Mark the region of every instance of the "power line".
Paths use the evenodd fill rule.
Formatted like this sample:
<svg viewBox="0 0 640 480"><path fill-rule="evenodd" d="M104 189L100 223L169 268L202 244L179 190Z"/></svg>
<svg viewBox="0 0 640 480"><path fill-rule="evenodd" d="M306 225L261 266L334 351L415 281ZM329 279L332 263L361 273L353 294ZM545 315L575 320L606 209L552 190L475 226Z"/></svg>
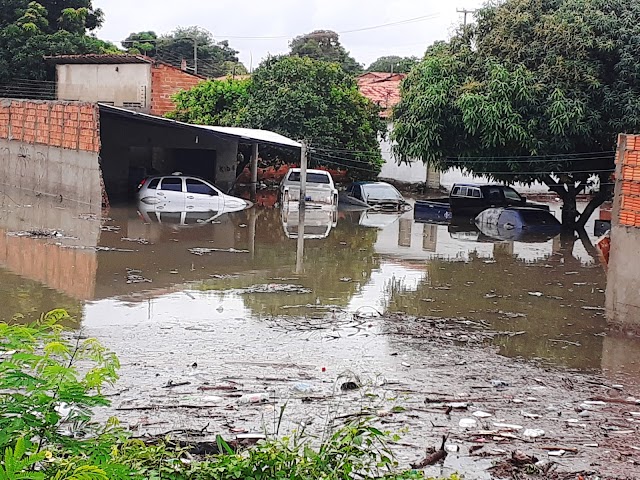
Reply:
<svg viewBox="0 0 640 480"><path fill-rule="evenodd" d="M398 21L375 25L362 27L335 32L340 35L345 34L355 33L390 27L403 25L411 23L415 23L433 19L440 16L440 12L421 16ZM293 38L297 35L262 36L248 36L230 35L218 34L217 38L234 39L256 39L265 40L288 39Z"/></svg>

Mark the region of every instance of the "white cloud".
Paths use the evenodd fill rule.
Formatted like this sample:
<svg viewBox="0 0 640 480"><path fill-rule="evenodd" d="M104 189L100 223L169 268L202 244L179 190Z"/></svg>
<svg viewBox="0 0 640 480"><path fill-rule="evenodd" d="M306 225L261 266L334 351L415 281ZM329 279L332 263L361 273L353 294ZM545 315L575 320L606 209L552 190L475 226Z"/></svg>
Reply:
<svg viewBox="0 0 640 480"><path fill-rule="evenodd" d="M461 21L462 17L455 8L477 8L482 0L461 0L456 4L435 0L368 0L313 0L309 1L291 0L245 0L241 2L226 0L184 0L174 3L151 0L94 0L94 6L104 9L106 22L97 35L107 40L121 42L129 33L151 29L159 33L166 33L179 26L197 25L212 32L217 40L228 39L232 47L240 51L240 59L249 67L252 58L254 67L269 54L287 53L290 38L317 29L331 29L339 32L400 21L433 14L437 17L417 22L351 33L341 34L341 42L359 62L367 65L380 56L397 54L421 56L432 42L448 38L453 26ZM231 37L275 37L283 38L235 38Z"/></svg>

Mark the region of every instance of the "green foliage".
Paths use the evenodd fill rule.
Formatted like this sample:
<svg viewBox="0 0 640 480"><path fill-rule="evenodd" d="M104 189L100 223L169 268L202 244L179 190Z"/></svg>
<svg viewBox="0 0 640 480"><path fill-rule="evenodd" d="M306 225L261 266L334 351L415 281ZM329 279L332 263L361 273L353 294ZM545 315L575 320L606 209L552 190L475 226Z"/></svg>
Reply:
<svg viewBox="0 0 640 480"><path fill-rule="evenodd" d="M73 345L63 337L59 322L69 318L64 310L55 310L45 315L36 324L25 326L0 323L0 396L0 449L14 447L19 438L38 439L39 448L63 446L80 452L85 442L67 434L65 430L90 432L91 407L107 405L108 401L100 394L103 384L112 384L116 379L117 359L94 339L82 340ZM79 361L84 364L83 373L79 372L76 365Z"/></svg>
<svg viewBox="0 0 640 480"><path fill-rule="evenodd" d="M362 67L346 50L339 41L339 35L333 31L325 30L318 30L307 34L296 37L290 43L290 55L294 56L305 57L339 64L345 72L352 74L357 74L362 72Z"/></svg>
<svg viewBox="0 0 640 480"><path fill-rule="evenodd" d="M170 117L195 123L228 125L272 130L295 139L307 139L312 145L331 150L348 150L348 153L334 155L326 150L321 150L311 159L317 164L331 166L352 166L354 173L364 177L374 177L379 171L382 161L377 137L385 132L385 124L380 120L378 107L359 93L354 79L336 64L300 57L283 56L268 59L255 71L250 80L236 81L208 82L176 96L177 108Z"/></svg>
<svg viewBox="0 0 640 480"><path fill-rule="evenodd" d="M221 77L227 75L241 75L247 73L246 68L239 61L236 50L230 47L228 41L216 42L210 32L196 27L180 27L168 34L159 36L154 31L144 31L130 34L122 45L129 53L146 55L171 64L180 68L183 59L187 62L188 67L193 71L194 67L194 41L197 45L198 67L198 74L211 78Z"/></svg>
<svg viewBox="0 0 640 480"><path fill-rule="evenodd" d="M112 52L116 46L87 35L87 32L95 29L103 23L103 12L99 9L94 9L90 0L66 0L62 1L42 0L38 2L25 0L2 0L0 4L0 84L20 79L41 80L47 79L47 71L43 58L46 55L95 53Z"/></svg>
<svg viewBox="0 0 640 480"><path fill-rule="evenodd" d="M395 110L395 151L404 160L418 159L443 168L457 166L509 182L545 182L565 200L564 222L572 225L575 220L575 196L586 188L594 174L606 185L613 166L613 151L618 133L640 131L640 59L637 54L640 44L640 4L621 0L509 0L484 7L476 13L477 22L460 30L449 43L441 43L429 48L422 62L410 73L402 88L402 100Z"/></svg>
<svg viewBox="0 0 640 480"><path fill-rule="evenodd" d="M175 96L176 110L167 115L172 118L191 123L225 126L236 126L245 124L247 120L247 106L249 99L249 91L250 80L234 80L230 78L226 80L211 80L201 83L189 91L182 91Z"/></svg>
<svg viewBox="0 0 640 480"><path fill-rule="evenodd" d="M418 57L383 56L374 61L367 69L368 72L407 73L418 63Z"/></svg>

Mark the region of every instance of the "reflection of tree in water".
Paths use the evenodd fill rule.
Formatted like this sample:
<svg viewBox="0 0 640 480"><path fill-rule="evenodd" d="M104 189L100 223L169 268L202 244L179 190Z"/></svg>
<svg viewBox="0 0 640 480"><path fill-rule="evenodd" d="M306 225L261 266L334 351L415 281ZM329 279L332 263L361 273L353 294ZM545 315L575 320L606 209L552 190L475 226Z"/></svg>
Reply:
<svg viewBox="0 0 640 480"><path fill-rule="evenodd" d="M298 279L294 274L296 259L296 239L288 239L283 231L279 209L263 210L257 221L255 259L253 265L254 273L236 278L207 282L205 288L219 290L246 287L261 283L284 283L299 284L312 290L311 294L272 293L268 294L248 294L243 296L246 307L251 309L256 315L304 315L309 313L309 309L282 309L283 306L302 305L336 305L342 307L346 306L359 289L370 280L372 271L380 265L374 253L374 247L377 237L377 230L365 228L341 219L326 239L305 240L304 251L304 274ZM274 276L288 280L273 280ZM339 280L350 277L350 282Z"/></svg>
<svg viewBox="0 0 640 480"><path fill-rule="evenodd" d="M521 356L529 358L545 358L564 365L583 368L599 368L602 349L602 337L593 335L606 329L606 321L599 311L590 309L604 305L605 274L600 266L585 266L572 255L575 239L563 238L559 252L546 259L530 262L519 260L503 249L496 249L492 259L471 255L468 262L451 262L435 259L430 261L426 278L414 292L392 287L390 306L391 310L414 315L428 315L440 317L463 317L477 321L488 321L493 329L512 332L527 331L526 335L497 338L495 342L506 356ZM580 347L570 345L567 341L581 343Z"/></svg>
<svg viewBox="0 0 640 480"><path fill-rule="evenodd" d="M15 315L20 316L20 323L31 322L37 320L41 314L56 308L65 308L71 316L80 321L82 317L82 303L54 290L50 289L35 281L28 280L0 268L0 302L3 306L0 315L0 321L10 322Z"/></svg>

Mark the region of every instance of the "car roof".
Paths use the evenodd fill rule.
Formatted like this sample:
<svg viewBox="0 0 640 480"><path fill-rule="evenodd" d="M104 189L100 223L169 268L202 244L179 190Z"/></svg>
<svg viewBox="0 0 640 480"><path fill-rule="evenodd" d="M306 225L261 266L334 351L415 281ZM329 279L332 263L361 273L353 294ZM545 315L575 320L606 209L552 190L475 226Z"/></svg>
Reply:
<svg viewBox="0 0 640 480"><path fill-rule="evenodd" d="M326 171L327 170L311 169L307 169L307 173L317 173L326 174L330 176L330 172ZM298 172L301 172L301 168L292 168L288 171Z"/></svg>
<svg viewBox="0 0 640 480"><path fill-rule="evenodd" d="M379 185L392 186L392 185L386 182L368 181L356 181L358 182L353 182L354 185Z"/></svg>
<svg viewBox="0 0 640 480"><path fill-rule="evenodd" d="M474 187L478 188L483 187L507 187L514 188L510 186L494 183L481 184L465 183L456 183L452 186L455 187Z"/></svg>

